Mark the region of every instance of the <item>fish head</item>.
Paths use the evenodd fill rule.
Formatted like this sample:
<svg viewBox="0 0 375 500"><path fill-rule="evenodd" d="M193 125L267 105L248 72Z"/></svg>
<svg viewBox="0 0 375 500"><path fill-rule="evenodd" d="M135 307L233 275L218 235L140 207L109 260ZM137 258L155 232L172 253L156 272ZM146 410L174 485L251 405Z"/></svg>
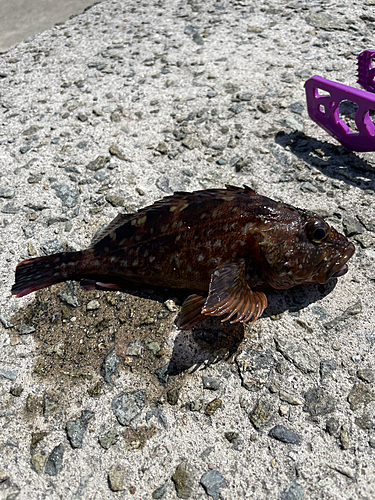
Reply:
<svg viewBox="0 0 375 500"><path fill-rule="evenodd" d="M271 278L268 283L275 288L284 289L301 284L316 283L324 284L331 278L335 278L344 275L348 270L347 262L353 255L355 251L354 245L342 234L337 231L322 218L315 213L296 209L294 221L290 221L289 232L284 234L283 241L280 247L284 249L283 256L276 265L272 266Z"/></svg>

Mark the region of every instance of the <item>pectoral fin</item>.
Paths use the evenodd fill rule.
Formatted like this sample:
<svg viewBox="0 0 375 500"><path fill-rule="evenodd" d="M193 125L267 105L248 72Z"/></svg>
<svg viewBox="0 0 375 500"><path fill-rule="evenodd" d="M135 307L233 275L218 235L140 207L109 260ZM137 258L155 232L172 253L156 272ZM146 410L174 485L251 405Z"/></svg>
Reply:
<svg viewBox="0 0 375 500"><path fill-rule="evenodd" d="M202 295L194 294L188 297L183 303L180 315L179 328L184 329L191 328L204 318L204 314L201 313L203 307L206 301L206 297Z"/></svg>
<svg viewBox="0 0 375 500"><path fill-rule="evenodd" d="M220 266L212 273L208 297L201 311L201 314L215 316L228 315L223 321L227 321L237 314L236 318L230 323L254 321L260 317L267 306L267 299L263 292L251 290L247 283L246 276L246 269L245 260L234 263L230 263Z"/></svg>

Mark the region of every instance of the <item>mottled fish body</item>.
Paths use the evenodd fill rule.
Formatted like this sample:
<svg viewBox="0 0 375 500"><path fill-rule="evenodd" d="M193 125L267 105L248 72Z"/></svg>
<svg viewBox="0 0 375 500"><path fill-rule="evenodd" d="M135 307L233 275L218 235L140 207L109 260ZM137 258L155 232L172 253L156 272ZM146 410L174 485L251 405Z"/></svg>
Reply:
<svg viewBox="0 0 375 500"><path fill-rule="evenodd" d="M195 291L182 306L180 328L190 328L206 315L226 315L225 319L244 322L257 319L267 306L267 299L261 290L271 286L277 289L285 289L300 284L317 282L324 283L330 278L344 274L347 269L346 263L354 253L354 245L316 214L264 197L247 187L240 188L227 185L227 189L213 189L190 193L178 192L132 214L119 214L95 240L88 249L78 252L66 252L21 262L16 268L16 282L11 292L19 297L52 284L71 279L83 279L84 288L119 289L127 283L137 286L150 286Z"/></svg>

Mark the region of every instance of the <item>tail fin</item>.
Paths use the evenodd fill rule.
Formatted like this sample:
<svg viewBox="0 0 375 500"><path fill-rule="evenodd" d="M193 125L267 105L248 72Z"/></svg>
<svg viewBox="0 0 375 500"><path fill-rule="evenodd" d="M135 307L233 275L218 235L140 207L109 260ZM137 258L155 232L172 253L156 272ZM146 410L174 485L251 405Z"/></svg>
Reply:
<svg viewBox="0 0 375 500"><path fill-rule="evenodd" d="M65 252L48 256L25 260L17 265L15 276L15 283L12 288L12 294L21 297L38 290L66 280L73 279L77 273L77 267L76 262L81 256L81 252Z"/></svg>

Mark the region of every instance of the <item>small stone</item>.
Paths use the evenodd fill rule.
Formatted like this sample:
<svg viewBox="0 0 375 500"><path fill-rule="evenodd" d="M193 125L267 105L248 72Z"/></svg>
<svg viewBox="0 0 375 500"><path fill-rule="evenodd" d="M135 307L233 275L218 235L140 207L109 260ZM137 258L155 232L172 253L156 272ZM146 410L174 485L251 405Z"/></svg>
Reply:
<svg viewBox="0 0 375 500"><path fill-rule="evenodd" d="M272 110L272 106L266 102L262 102L257 105L258 110L265 114L268 113L270 113Z"/></svg>
<svg viewBox="0 0 375 500"><path fill-rule="evenodd" d="M109 163L110 158L102 156L98 156L96 159L89 163L86 167L88 170L95 171L99 171L97 170L104 168L106 165L108 161Z"/></svg>
<svg viewBox="0 0 375 500"><path fill-rule="evenodd" d="M287 443L296 444L300 444L300 441L296 434L291 430L288 429L282 425L277 425L271 429L268 434L271 437L282 442Z"/></svg>
<svg viewBox="0 0 375 500"><path fill-rule="evenodd" d="M100 370L100 374L109 385L112 385L112 376L118 376L118 370L117 368L119 361L116 351L114 347L112 347L104 359Z"/></svg>
<svg viewBox="0 0 375 500"><path fill-rule="evenodd" d="M161 347L159 343L154 341L149 341L148 343L146 339L145 344L146 348L150 351L155 355L160 351ZM147 339L150 340L152 339Z"/></svg>
<svg viewBox="0 0 375 500"><path fill-rule="evenodd" d="M243 351L236 359L237 364L242 381L242 385L249 391L254 392L261 390L264 385L266 385L269 379L271 371L275 364L275 360L271 352L267 351L258 351L248 348Z"/></svg>
<svg viewBox="0 0 375 500"><path fill-rule="evenodd" d="M100 444L104 449L108 449L117 442L119 435L119 433L117 429L114 428L100 435L98 439Z"/></svg>
<svg viewBox="0 0 375 500"><path fill-rule="evenodd" d="M88 118L84 113L78 113L77 117L79 121L80 120L82 122L86 122Z"/></svg>
<svg viewBox="0 0 375 500"><path fill-rule="evenodd" d="M206 493L210 496L215 500L219 499L219 489L226 486L226 481L224 476L219 471L215 470L210 470L202 475L200 482L206 491Z"/></svg>
<svg viewBox="0 0 375 500"><path fill-rule="evenodd" d="M8 203L2 208L1 212L7 214L17 214L20 209L20 207L15 206L14 203Z"/></svg>
<svg viewBox="0 0 375 500"><path fill-rule="evenodd" d="M344 229L345 234L347 237L351 237L356 235L361 234L365 231L362 225L356 218L349 216L345 216L342 221L342 222Z"/></svg>
<svg viewBox="0 0 375 500"><path fill-rule="evenodd" d="M192 495L195 479L195 475L193 467L187 462L183 460L178 466L172 478L172 479L175 484L176 491L179 498L187 499Z"/></svg>
<svg viewBox="0 0 375 500"><path fill-rule="evenodd" d="M167 492L169 483L167 480L163 485L156 489L152 492L152 498L156 500L163 498Z"/></svg>
<svg viewBox="0 0 375 500"><path fill-rule="evenodd" d="M282 401L285 401L293 405L300 405L304 404L303 400L296 395L288 393L288 392L282 390L279 392L279 396Z"/></svg>
<svg viewBox="0 0 375 500"><path fill-rule="evenodd" d="M44 416L48 416L54 413L59 407L58 401L51 397L49 394L45 393L44 396L44 403L43 412Z"/></svg>
<svg viewBox="0 0 375 500"><path fill-rule="evenodd" d="M285 117L284 122L285 126L288 127L294 131L298 131L303 132L304 128L304 125L302 120L298 117L294 115L289 115Z"/></svg>
<svg viewBox="0 0 375 500"><path fill-rule="evenodd" d="M86 308L88 311L95 310L99 309L101 306L100 307L100 302L97 300L92 300L87 304Z"/></svg>
<svg viewBox="0 0 375 500"><path fill-rule="evenodd" d="M274 414L274 408L272 403L264 399L263 400L259 400L250 415L250 420L254 426L258 430L262 428L269 423L272 418Z"/></svg>
<svg viewBox="0 0 375 500"><path fill-rule="evenodd" d="M70 442L72 448L81 448L83 443L83 439L87 429L89 421L93 418L95 414L90 410L82 410L81 415L78 419L67 422L66 427L67 435Z"/></svg>
<svg viewBox="0 0 375 500"><path fill-rule="evenodd" d="M294 342L284 341L276 338L274 339L277 348L287 360L292 362L302 373L306 373L313 372L317 371L317 365L303 349L293 343Z"/></svg>
<svg viewBox="0 0 375 500"><path fill-rule="evenodd" d="M335 411L336 401L327 393L320 387L313 387L308 390L304 395L305 399L305 404L302 411L308 412L312 416L326 415Z"/></svg>
<svg viewBox="0 0 375 500"><path fill-rule="evenodd" d="M165 307L171 312L176 312L180 309L179 308L176 304L172 299L169 299L164 302Z"/></svg>
<svg viewBox="0 0 375 500"><path fill-rule="evenodd" d="M281 405L279 409L279 411L280 415L285 417L286 416L288 415L289 411L289 406L285 405Z"/></svg>
<svg viewBox="0 0 375 500"><path fill-rule="evenodd" d="M64 248L62 244L56 239L52 239L54 240L48 240L44 242L40 245L40 247L42 251L45 255L51 255L56 253L63 252Z"/></svg>
<svg viewBox="0 0 375 500"><path fill-rule="evenodd" d="M355 424L359 427L366 431L369 430L373 429L375 427L375 423L368 414L363 414L363 416L361 417L356 417L355 420Z"/></svg>
<svg viewBox="0 0 375 500"><path fill-rule="evenodd" d="M200 399L196 399L198 400L192 401L190 403L190 410L193 411L200 411L202 409L203 405L203 401Z"/></svg>
<svg viewBox="0 0 375 500"><path fill-rule="evenodd" d="M105 198L108 203L115 207L123 207L125 203L125 201L124 197L115 195L107 195Z"/></svg>
<svg viewBox="0 0 375 500"><path fill-rule="evenodd" d="M337 435L340 427L340 422L334 417L330 417L326 422L326 429L328 433L332 436L333 436Z"/></svg>
<svg viewBox="0 0 375 500"><path fill-rule="evenodd" d="M37 473L38 471L38 473L42 471L46 464L47 458L46 452L42 450L41 450L32 455L31 460L32 467L34 468Z"/></svg>
<svg viewBox="0 0 375 500"><path fill-rule="evenodd" d="M18 375L18 370L13 370L3 367L5 366L0 366L0 377L2 377L11 380L16 380L16 379Z"/></svg>
<svg viewBox="0 0 375 500"><path fill-rule="evenodd" d="M145 391L140 390L132 392L123 393L113 399L111 406L112 410L120 424L124 426L129 426L134 419L139 416L143 409L146 405L145 400Z"/></svg>
<svg viewBox="0 0 375 500"><path fill-rule="evenodd" d="M233 432L226 432L224 435L227 440L233 445L233 449L238 450L240 450L239 449L243 442L239 435L239 433L235 432L231 431Z"/></svg>
<svg viewBox="0 0 375 500"><path fill-rule="evenodd" d="M368 387L361 383L356 383L353 387L347 398L349 403L350 403L350 407L352 411L356 411L361 405L365 405L365 406L375 400L375 395Z"/></svg>
<svg viewBox="0 0 375 500"><path fill-rule="evenodd" d="M297 482L295 480L294 482L290 484L287 488L282 491L280 495L279 500L302 500L305 496L303 487Z"/></svg>
<svg viewBox="0 0 375 500"><path fill-rule="evenodd" d="M43 405L43 401L41 397L36 395L29 394L26 399L25 408L28 413L34 414L39 413L42 409Z"/></svg>
<svg viewBox="0 0 375 500"><path fill-rule="evenodd" d="M321 380L323 381L331 372L337 369L337 365L335 361L333 360L322 360L320 363L320 372Z"/></svg>
<svg viewBox="0 0 375 500"><path fill-rule="evenodd" d="M109 153L113 156L115 156L121 160L125 161L127 159L117 145L113 144L114 145L111 145L109 149Z"/></svg>
<svg viewBox="0 0 375 500"><path fill-rule="evenodd" d="M365 369L359 369L357 372L357 376L363 381L370 384L374 382L374 372L373 370L368 368L363 368Z"/></svg>
<svg viewBox="0 0 375 500"><path fill-rule="evenodd" d="M188 136L182 141L182 145L183 145L190 150L192 150L200 146L200 142L196 139L190 136Z"/></svg>
<svg viewBox="0 0 375 500"><path fill-rule="evenodd" d="M161 142L160 141L158 145L155 149L161 153L164 154L168 154L169 150L166 144L167 143Z"/></svg>
<svg viewBox="0 0 375 500"><path fill-rule="evenodd" d="M20 386L15 386L11 387L9 392L14 396L16 397L20 397L23 391L24 390L22 386L18 385Z"/></svg>
<svg viewBox="0 0 375 500"><path fill-rule="evenodd" d="M100 396L102 387L100 382L99 380L96 384L88 388L87 393L88 391L89 396L94 397Z"/></svg>
<svg viewBox="0 0 375 500"><path fill-rule="evenodd" d="M222 401L218 398L216 398L209 403L208 404L205 410L205 414L209 416L213 414L222 404Z"/></svg>
<svg viewBox="0 0 375 500"><path fill-rule="evenodd" d="M221 383L220 381L210 377L202 376L203 387L206 389L214 390L215 391L219 389Z"/></svg>
<svg viewBox="0 0 375 500"><path fill-rule="evenodd" d="M363 247L361 248L368 248L375 244L375 239L373 236L366 233L365 233L355 237L356 241Z"/></svg>
<svg viewBox="0 0 375 500"><path fill-rule="evenodd" d="M78 197L79 195L79 191L65 184L54 184L50 187L55 191L57 197L61 199L63 207L72 208L76 206Z"/></svg>
<svg viewBox="0 0 375 500"><path fill-rule="evenodd" d="M48 458L45 468L45 473L51 476L57 476L62 469L63 465L64 445L60 444L54 448Z"/></svg>
<svg viewBox="0 0 375 500"><path fill-rule="evenodd" d="M358 300L344 311L344 313L330 321L323 324L323 325L327 330L331 329L335 327L342 321L344 321L352 316L356 315L362 312L362 305L360 300Z"/></svg>
<svg viewBox="0 0 375 500"><path fill-rule="evenodd" d="M175 364L171 361L166 364L162 366L155 370L155 374L157 375L160 382L166 387L167 387L169 376L174 374L176 372L176 368Z"/></svg>
<svg viewBox="0 0 375 500"><path fill-rule="evenodd" d="M0 198L13 198L14 196L14 191L12 189L8 188L0 188Z"/></svg>
<svg viewBox="0 0 375 500"><path fill-rule="evenodd" d="M4 314L0 314L0 321L2 324L6 329L13 328L14 326L10 319Z"/></svg>
<svg viewBox="0 0 375 500"><path fill-rule="evenodd" d="M29 256L33 256L37 255L37 251L36 250L31 242L28 242L28 252Z"/></svg>
<svg viewBox="0 0 375 500"><path fill-rule="evenodd" d="M80 307L80 303L78 299L77 292L78 294L77 285L75 281L68 281L66 285L66 288L59 290L57 294L60 299L64 302L73 307Z"/></svg>
<svg viewBox="0 0 375 500"><path fill-rule="evenodd" d="M119 465L113 465L110 469L108 476L109 485L112 491L122 491L126 488L124 487L125 473L125 467L122 466L118 464Z"/></svg>
<svg viewBox="0 0 375 500"><path fill-rule="evenodd" d="M178 386L174 388L169 390L167 393L167 399L169 404L172 405L176 405L178 401L180 392L181 386Z"/></svg>
<svg viewBox="0 0 375 500"><path fill-rule="evenodd" d="M375 438L373 437L372 436L369 440L369 446L374 449L375 449Z"/></svg>
<svg viewBox="0 0 375 500"><path fill-rule="evenodd" d="M62 339L55 344L45 350L46 354L51 356L55 354L59 357L62 358L64 357L65 353L65 348L64 350L65 344L65 343Z"/></svg>
<svg viewBox="0 0 375 500"><path fill-rule="evenodd" d="M348 467L333 463L332 463L328 466L330 467L334 470L346 476L351 479L354 479L356 474L355 475L355 470Z"/></svg>
<svg viewBox="0 0 375 500"><path fill-rule="evenodd" d="M160 424L167 430L168 430L168 423L165 415L161 408L156 408L152 410L151 410L146 413L146 422L148 423L150 419L154 416L155 416Z"/></svg>
<svg viewBox="0 0 375 500"><path fill-rule="evenodd" d="M340 441L343 449L345 450L349 449L350 443L349 438L350 428L349 424L344 424L341 429L340 437Z"/></svg>

